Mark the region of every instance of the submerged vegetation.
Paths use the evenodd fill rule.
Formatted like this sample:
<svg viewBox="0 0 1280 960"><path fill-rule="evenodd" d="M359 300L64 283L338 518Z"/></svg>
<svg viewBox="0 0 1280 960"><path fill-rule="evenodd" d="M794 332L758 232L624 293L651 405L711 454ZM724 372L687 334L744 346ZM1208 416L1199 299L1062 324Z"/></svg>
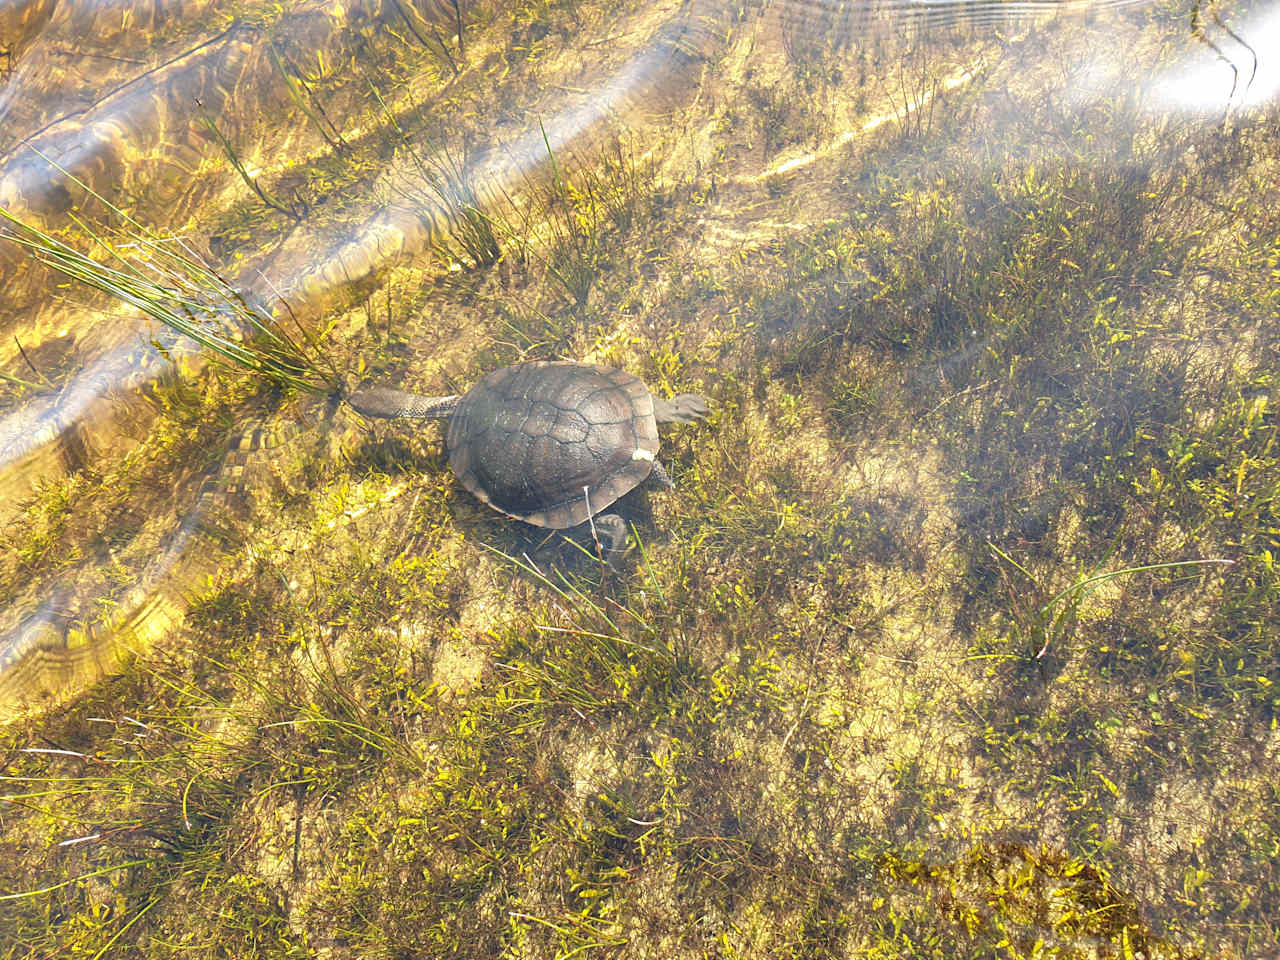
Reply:
<svg viewBox="0 0 1280 960"><path fill-rule="evenodd" d="M393 424L372 435L345 414L251 470L252 502L224 515L232 545L167 637L73 700L0 727L0 956L469 957L1257 957L1280 947L1279 445L1280 131L1275 108L1209 125L1147 113L1134 97L1069 104L1046 93L1077 24L1048 27L1030 68L1025 42L939 36L851 84L884 49L851 49L800 35L735 37L668 140L619 139L606 154L567 159L518 198L484 208L454 161L421 162L422 190L456 214L433 262L389 271L381 287L333 323L325 348L348 373L445 394L503 362L563 356L625 366L661 393L695 389L713 400L713 416L663 451L678 489L672 497L623 501L635 544L618 569L485 510L451 481L436 431ZM149 468L211 457L250 408L313 420L315 400L270 398L218 368L156 392L157 428L119 462L44 485L5 532L0 593L12 597L70 561L96 521L106 544L146 488ZM448 96L506 95L492 77L525 70L568 75L597 4L536 2L455 36L421 34ZM272 242L271 208L252 193L222 216L212 246ZM513 40L487 74L474 68L494 31ZM414 134L388 98L399 154ZM1117 25L1116 48L1146 50Z"/></svg>
<svg viewBox="0 0 1280 960"><path fill-rule="evenodd" d="M266 306L247 297L230 283L182 238L159 236L71 177L74 182L110 210L116 223L102 233L83 228L98 249L95 257L0 208L0 217L8 223L0 238L21 247L31 260L114 298L230 363L253 373L276 386L311 392L340 389L340 381L318 339L299 322L290 326L276 319ZM160 350L175 345L173 339L152 342Z"/></svg>

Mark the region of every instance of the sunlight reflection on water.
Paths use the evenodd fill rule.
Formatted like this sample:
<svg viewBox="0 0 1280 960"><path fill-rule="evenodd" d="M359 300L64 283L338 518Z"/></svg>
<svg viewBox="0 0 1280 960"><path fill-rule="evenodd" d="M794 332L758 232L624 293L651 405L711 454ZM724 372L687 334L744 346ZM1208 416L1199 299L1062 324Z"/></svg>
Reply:
<svg viewBox="0 0 1280 960"><path fill-rule="evenodd" d="M1238 24L1232 24L1232 30L1248 47L1219 30L1209 33L1222 51L1223 57L1216 56L1211 49L1206 48L1188 58L1190 62L1161 71L1153 80L1158 108L1202 113L1220 111L1228 107L1239 108L1259 107L1273 100L1280 91L1280 6L1258 11ZM1256 53L1256 74L1252 75L1255 59Z"/></svg>

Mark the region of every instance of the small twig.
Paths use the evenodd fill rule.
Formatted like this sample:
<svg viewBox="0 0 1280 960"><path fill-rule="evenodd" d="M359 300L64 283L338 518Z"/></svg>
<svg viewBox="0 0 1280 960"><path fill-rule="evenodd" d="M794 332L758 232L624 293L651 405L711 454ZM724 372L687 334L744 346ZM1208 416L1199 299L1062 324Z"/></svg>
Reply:
<svg viewBox="0 0 1280 960"><path fill-rule="evenodd" d="M785 751L789 741L797 729L799 724L804 719L804 714L809 702L809 691L807 688L805 697L799 710L795 721L791 726L783 740L781 747L781 751Z"/></svg>
<svg viewBox="0 0 1280 960"><path fill-rule="evenodd" d="M39 378L47 385L51 387L54 385L51 380L40 371L39 371L26 353L18 338L15 333L14 341L23 359L34 374Z"/></svg>
<svg viewBox="0 0 1280 960"><path fill-rule="evenodd" d="M451 4L454 10L458 47L460 56L465 56L465 50L463 36L463 26L461 10L458 0L451 0Z"/></svg>
<svg viewBox="0 0 1280 960"><path fill-rule="evenodd" d="M589 498L589 487L584 484L583 491L588 513L588 520L593 540L597 553L597 557L601 563L606 563L604 556L603 548L598 538L596 527L594 523L594 513L592 510Z"/></svg>

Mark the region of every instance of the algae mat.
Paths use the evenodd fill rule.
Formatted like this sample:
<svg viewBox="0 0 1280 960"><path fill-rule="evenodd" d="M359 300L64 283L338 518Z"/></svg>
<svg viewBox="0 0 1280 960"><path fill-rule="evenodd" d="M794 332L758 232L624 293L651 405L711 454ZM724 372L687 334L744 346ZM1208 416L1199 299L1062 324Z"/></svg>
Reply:
<svg viewBox="0 0 1280 960"><path fill-rule="evenodd" d="M1 247L0 683L10 721L0 730L0 955L389 957L1272 956L1280 945L1280 735L1277 731L1280 243L1274 6L1197 12L1174 6L625 4L551 1L521 4L9 5L0 10L0 205L94 260L174 282L175 249L213 311L252 302L315 348L318 390L273 387L175 335L145 312L32 262L10 232ZM589 534L566 540L498 517L455 484L434 425L367 424L325 393L329 383L386 383L430 394L458 393L501 364L558 357L622 366L662 393L703 392L713 415L663 440L675 492L623 498L633 544L611 567L593 558Z"/></svg>

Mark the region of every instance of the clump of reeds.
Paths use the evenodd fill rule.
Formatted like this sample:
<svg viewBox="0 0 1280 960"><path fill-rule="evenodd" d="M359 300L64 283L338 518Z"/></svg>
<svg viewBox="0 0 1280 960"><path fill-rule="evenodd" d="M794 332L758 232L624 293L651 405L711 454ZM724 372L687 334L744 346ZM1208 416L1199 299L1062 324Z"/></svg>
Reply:
<svg viewBox="0 0 1280 960"><path fill-rule="evenodd" d="M0 207L0 238L23 247L34 260L134 307L147 316L208 349L226 361L260 375L277 384L312 392L340 391L341 380L317 338L284 307L289 322L276 317L258 297L230 282L183 237L160 235L128 215L73 176L63 171L70 179L107 208L111 216L106 224L94 227L73 214L71 220L89 242L89 250L81 250Z"/></svg>
<svg viewBox="0 0 1280 960"><path fill-rule="evenodd" d="M429 156L420 152L409 132L405 130L377 87L370 81L370 89L396 139L397 151L406 153L412 165L410 178L398 188L415 208L424 211L437 210L444 214L447 233L458 246L455 251L444 237L437 241L438 249L447 260L471 261L478 268L496 263L502 255L502 245L497 222L483 209L476 185L464 159L459 159L446 147L438 147L424 134L419 135L431 151Z"/></svg>

